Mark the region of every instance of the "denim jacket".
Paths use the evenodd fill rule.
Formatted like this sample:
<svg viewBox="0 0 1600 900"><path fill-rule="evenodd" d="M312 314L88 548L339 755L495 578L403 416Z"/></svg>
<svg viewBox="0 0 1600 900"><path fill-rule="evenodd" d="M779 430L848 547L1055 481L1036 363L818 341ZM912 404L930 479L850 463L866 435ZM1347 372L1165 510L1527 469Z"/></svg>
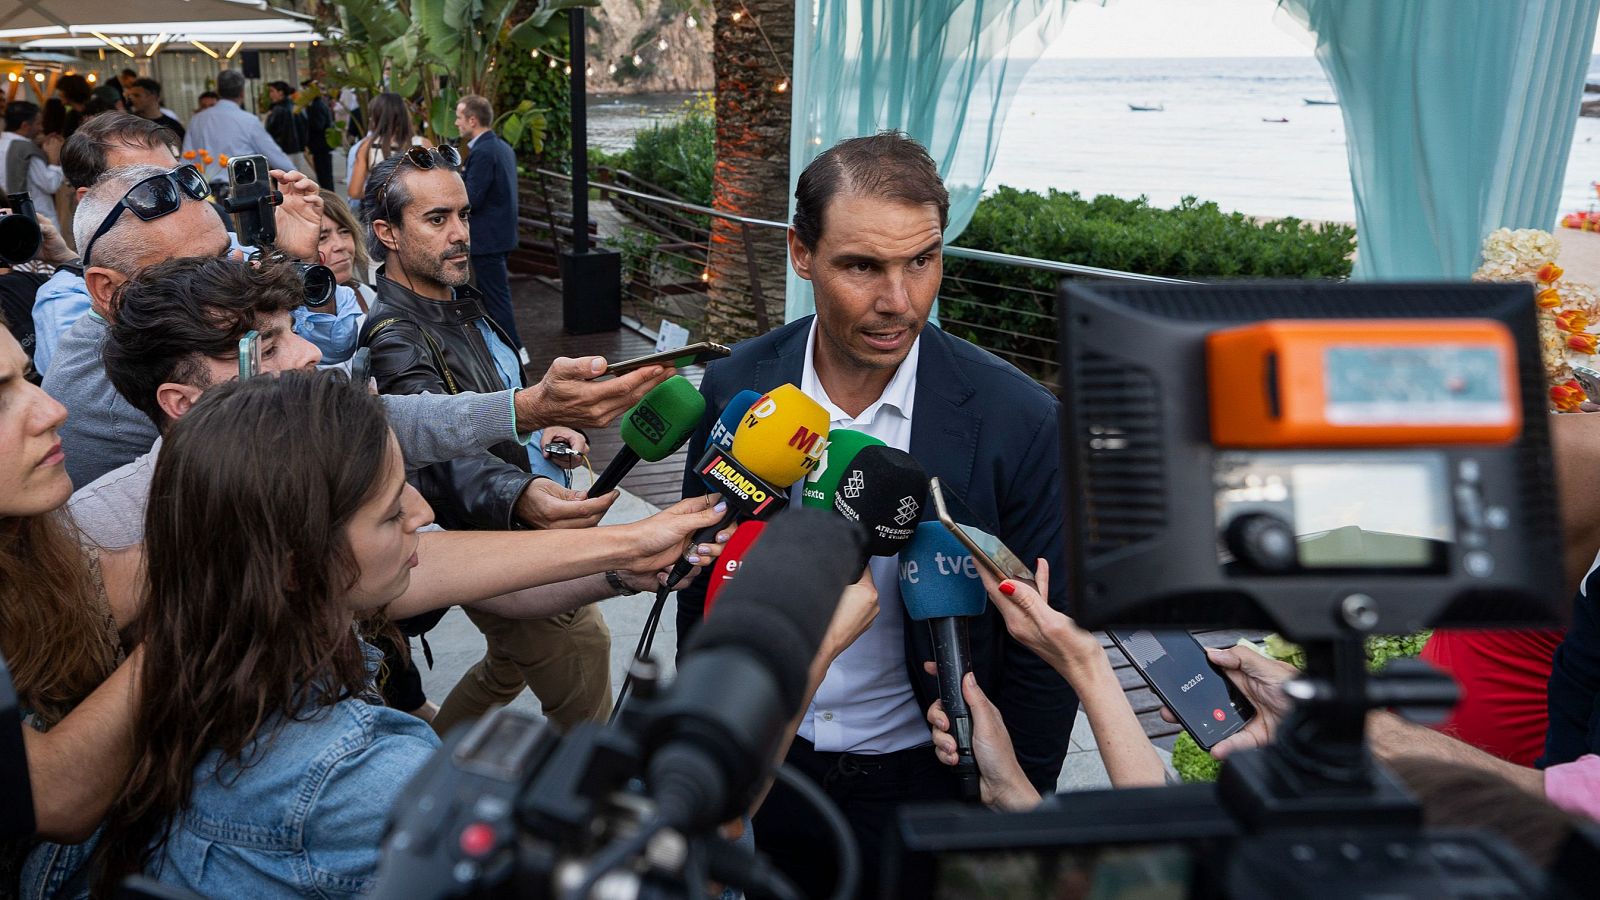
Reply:
<svg viewBox="0 0 1600 900"><path fill-rule="evenodd" d="M426 723L406 713L354 699L342 701L310 720L282 723L274 730L252 765L242 770L234 763L217 770L220 753L213 753L197 767L191 805L172 825L166 842L146 873L163 882L212 898L354 897L374 888L381 841L390 808L440 743ZM70 848L45 843L34 850L23 873L24 898L81 895L81 882L61 892L72 867L87 857L88 844Z"/></svg>

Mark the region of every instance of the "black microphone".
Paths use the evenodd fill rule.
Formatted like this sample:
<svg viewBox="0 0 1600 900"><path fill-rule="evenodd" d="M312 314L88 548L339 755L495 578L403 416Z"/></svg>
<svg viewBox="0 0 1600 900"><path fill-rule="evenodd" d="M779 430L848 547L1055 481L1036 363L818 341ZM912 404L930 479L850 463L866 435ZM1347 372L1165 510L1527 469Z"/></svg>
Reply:
<svg viewBox="0 0 1600 900"><path fill-rule="evenodd" d="M684 828L708 827L743 813L775 763L776 750L804 698L810 667L844 589L858 576L862 542L861 532L825 512L796 507L774 517L742 563L738 575L720 594L716 615L706 619L686 647L684 660L670 689L649 706L643 732L650 755L647 779L661 815L670 826Z"/></svg>
<svg viewBox="0 0 1600 900"><path fill-rule="evenodd" d="M850 460L840 474L833 496L832 505L835 512L862 528L866 538L866 555L871 556L894 556L913 538L928 491L929 479L924 469L909 453L881 444L863 446Z"/></svg>
<svg viewBox="0 0 1600 900"><path fill-rule="evenodd" d="M981 796L978 770L973 749L973 720L962 689L962 681L971 668L968 618L985 612L988 597L969 552L940 522L926 522L917 527L914 538L900 554L900 595L912 620L928 622L933 645L941 703L957 743L958 760L956 772L964 800L978 800Z"/></svg>

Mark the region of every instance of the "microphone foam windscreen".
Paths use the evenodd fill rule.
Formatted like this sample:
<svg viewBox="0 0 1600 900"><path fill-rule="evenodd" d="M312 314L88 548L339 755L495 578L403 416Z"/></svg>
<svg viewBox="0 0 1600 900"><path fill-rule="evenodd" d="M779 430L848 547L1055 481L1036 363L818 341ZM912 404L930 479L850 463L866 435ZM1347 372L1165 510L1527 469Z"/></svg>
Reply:
<svg viewBox="0 0 1600 900"><path fill-rule="evenodd" d="M739 525L712 566L707 581L703 614L709 616L721 591L736 575L746 556L760 538L768 523L761 520L749 520Z"/></svg>
<svg viewBox="0 0 1600 900"><path fill-rule="evenodd" d="M862 432L842 428L830 430L828 445L817 467L811 472L803 486L802 504L806 506L823 509L832 509L835 491L845 468L861 449L868 446L884 446L884 442Z"/></svg>
<svg viewBox="0 0 1600 900"><path fill-rule="evenodd" d="M705 620L684 649L687 655L720 647L739 648L761 661L772 672L789 711L797 712L804 695L810 667L844 588L859 578L862 541L859 530L823 511L794 507L771 519L758 544L743 558L738 575L720 594L716 615Z"/></svg>
<svg viewBox="0 0 1600 900"><path fill-rule="evenodd" d="M859 524L866 534L868 555L889 556L898 553L912 537L926 501L929 481L923 467L906 452L880 444L861 448L846 465L842 466L833 501L834 510L848 520Z"/></svg>
<svg viewBox="0 0 1600 900"><path fill-rule="evenodd" d="M981 615L985 610L989 599L979 576L976 562L965 547L938 521L929 521L919 524L912 539L900 552L899 564L901 597L912 619L920 621L944 617Z"/></svg>
<svg viewBox="0 0 1600 900"><path fill-rule="evenodd" d="M826 448L830 419L823 407L792 384L785 384L766 393L747 411L734 436L731 453L741 464L770 485L786 488L812 471Z"/></svg>
<svg viewBox="0 0 1600 900"><path fill-rule="evenodd" d="M685 377L675 375L653 388L624 416L620 428L620 437L642 460L653 462L665 459L685 443L699 423L705 411L705 398Z"/></svg>
<svg viewBox="0 0 1600 900"><path fill-rule="evenodd" d="M745 414L762 395L757 391L746 389L736 394L723 409L709 436L708 446L716 446L723 450L731 450L734 435Z"/></svg>

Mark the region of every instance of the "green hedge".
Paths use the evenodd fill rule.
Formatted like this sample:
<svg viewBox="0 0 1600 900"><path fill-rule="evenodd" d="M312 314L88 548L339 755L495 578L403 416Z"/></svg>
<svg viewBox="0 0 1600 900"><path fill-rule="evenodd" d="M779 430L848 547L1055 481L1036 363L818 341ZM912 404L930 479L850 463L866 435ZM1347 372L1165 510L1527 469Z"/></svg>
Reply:
<svg viewBox="0 0 1600 900"><path fill-rule="evenodd" d="M605 165L627 171L691 202L707 206L711 205L715 152L715 121L713 101L709 94L702 94L684 103L682 115L668 122L656 124L636 135L633 147L620 153L612 154L591 151L591 167Z"/></svg>
<svg viewBox="0 0 1600 900"><path fill-rule="evenodd" d="M1106 195L1085 199L1075 192L1050 191L1046 194L1003 187L980 201L970 224L955 242L962 247L1053 261L1191 280L1254 278L1296 279L1345 278L1350 274L1355 242L1355 228L1338 224L1311 225L1297 219L1257 220L1240 213L1225 213L1214 203L1187 197L1170 210L1153 207L1143 198L1129 200ZM941 292L942 320L952 332L1012 359L1037 378L1049 376L1048 364L1031 364L1024 357L1052 360L1055 331L1053 294L1060 276L1037 270L945 258L946 281Z"/></svg>
<svg viewBox="0 0 1600 900"><path fill-rule="evenodd" d="M1173 767L1185 783L1208 782L1216 781L1222 764L1213 758L1194 741L1187 731L1179 732L1172 754ZM1366 653L1369 669L1375 672L1393 658L1412 658L1419 655L1432 631L1424 631L1408 636L1383 636L1369 637L1366 642ZM1301 668L1304 664L1304 653L1299 647L1274 634L1265 639L1264 652L1270 657L1284 661Z"/></svg>

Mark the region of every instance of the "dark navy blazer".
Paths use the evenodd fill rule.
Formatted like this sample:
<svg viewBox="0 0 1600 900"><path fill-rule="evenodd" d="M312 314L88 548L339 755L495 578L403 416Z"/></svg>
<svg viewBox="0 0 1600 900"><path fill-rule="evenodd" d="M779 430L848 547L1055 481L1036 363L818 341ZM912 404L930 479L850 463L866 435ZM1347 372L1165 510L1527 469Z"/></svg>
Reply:
<svg viewBox="0 0 1600 900"><path fill-rule="evenodd" d="M1544 755L1535 764L1539 768L1573 761L1584 755L1600 753L1600 618L1596 609L1597 595L1600 591L1600 567L1595 567L1587 574L1575 599L1571 624L1554 654L1548 688L1548 724Z"/></svg>
<svg viewBox="0 0 1600 900"><path fill-rule="evenodd" d="M1027 562L1043 556L1056 574L1062 572L1064 532L1057 401L1047 390L999 358L930 324L921 334L910 451L926 470L960 495L977 515L998 525L1001 539ZM1002 712L1019 759L1034 784L1044 793L1053 793L1068 743L1078 701L1071 687L1050 666L1007 634L1001 615L992 605L971 624L973 667L980 685ZM735 346L732 356L709 364L701 388L708 402L703 420L690 442L684 496L698 496L709 492L693 469L725 404L742 389L768 390L785 383L800 384L811 316ZM922 661L933 659L927 627L914 627L902 606L907 640L907 670L924 711L938 696L935 680L922 670ZM703 615L704 578L678 594L679 647ZM932 503L924 506L924 518L932 518Z"/></svg>
<svg viewBox="0 0 1600 900"><path fill-rule="evenodd" d="M471 254L507 253L515 249L518 242L518 214L516 160L514 149L492 131L487 131L471 148L467 155L463 176L471 207L470 230Z"/></svg>

